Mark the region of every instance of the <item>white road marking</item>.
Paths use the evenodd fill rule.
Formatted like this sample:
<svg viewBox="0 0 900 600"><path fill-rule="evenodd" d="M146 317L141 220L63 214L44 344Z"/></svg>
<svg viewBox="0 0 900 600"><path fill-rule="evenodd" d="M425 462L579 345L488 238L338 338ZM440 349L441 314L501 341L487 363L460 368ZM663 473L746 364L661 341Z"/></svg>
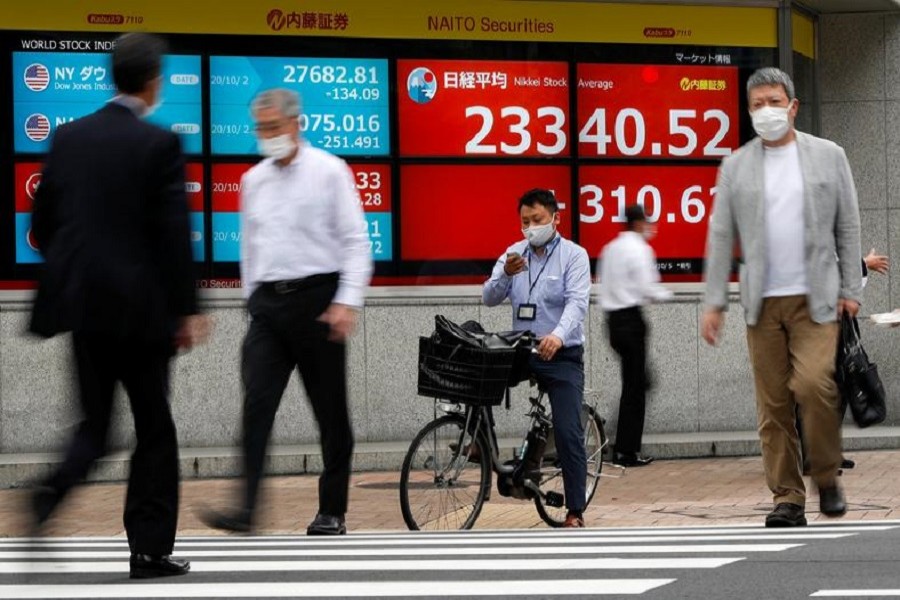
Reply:
<svg viewBox="0 0 900 600"><path fill-rule="evenodd" d="M593 596L602 594L635 595L672 583L675 579L566 579L562 580L470 581L407 581L245 583L149 584L75 585L44 585L36 586L18 585L0 586L0 598L7 599L160 598L244 598L249 597L290 598L327 597L331 598L405 596L417 597L444 596L482 597L489 596L534 596L549 597L573 595Z"/></svg>
<svg viewBox="0 0 900 600"><path fill-rule="evenodd" d="M357 539L355 535L336 539L312 538L288 539L272 539L224 538L217 541L205 541L191 542L180 539L176 541L176 549L212 547L299 547L320 548L327 545L346 547L355 546L375 546L382 547L412 545L419 546L473 546L515 543L527 538L512 536L485 538L471 538L462 536L409 538ZM837 539L853 536L854 532L839 533L787 532L772 533L770 529L768 533L753 536L741 535L653 536L618 536L592 535L572 536L568 535L544 536L535 541L543 545L557 544L569 546L575 544L596 544L678 542L702 542ZM43 548L123 548L127 546L126 540L75 543L64 541L0 543L0 549L14 549L26 547Z"/></svg>
<svg viewBox="0 0 900 600"><path fill-rule="evenodd" d="M551 547L519 546L493 546L489 549L495 555L529 555L533 556L565 554L569 555L590 554L628 554L645 553L649 554L778 552L799 547L805 544L706 544L694 545L679 545L583 546ZM308 557L312 558L342 556L453 556L483 554L483 548L409 548L337 549L254 550L193 550L180 551L177 547L174 555L181 558L278 557ZM0 560L86 559L113 559L122 557L122 551L73 551L59 552L37 551L18 551L14 552L0 552Z"/></svg>
<svg viewBox="0 0 900 600"><path fill-rule="evenodd" d="M572 570L691 569L712 569L745 560L741 557L716 558L603 558L595 559L573 558L538 559L415 560L325 561L193 561L190 572L273 572L296 571L310 572L321 571L437 571L441 570L482 571ZM0 563L0 574L32 573L49 574L102 573L128 572L129 565L127 561L107 561L103 562L46 562L40 563L12 562Z"/></svg>

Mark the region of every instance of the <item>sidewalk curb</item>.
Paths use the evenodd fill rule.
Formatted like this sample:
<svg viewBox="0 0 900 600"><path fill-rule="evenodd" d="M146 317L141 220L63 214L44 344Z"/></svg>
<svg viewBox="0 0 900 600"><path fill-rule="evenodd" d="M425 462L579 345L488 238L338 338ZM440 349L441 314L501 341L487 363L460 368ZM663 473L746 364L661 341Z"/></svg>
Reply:
<svg viewBox="0 0 900 600"><path fill-rule="evenodd" d="M648 434L644 436L642 451L647 455L663 459L753 456L761 454L756 431L738 432L715 432ZM240 449L236 447L216 447L212 448L183 448L180 453L181 474L184 479L206 479L236 477L241 471ZM49 475L60 456L54 453L0 454L0 489L20 487ZM275 446L270 449L266 471L273 475L291 475L320 473L323 467L319 445L297 445L293 446ZM399 471L409 442L365 442L356 444L353 461L354 471ZM861 430L854 427L845 427L843 431L843 449L848 452L859 450L900 449L900 427L887 426ZM121 482L127 480L130 452L120 451L101 459L88 477L89 482ZM514 449L522 440L511 438L500 440L503 459L511 458Z"/></svg>

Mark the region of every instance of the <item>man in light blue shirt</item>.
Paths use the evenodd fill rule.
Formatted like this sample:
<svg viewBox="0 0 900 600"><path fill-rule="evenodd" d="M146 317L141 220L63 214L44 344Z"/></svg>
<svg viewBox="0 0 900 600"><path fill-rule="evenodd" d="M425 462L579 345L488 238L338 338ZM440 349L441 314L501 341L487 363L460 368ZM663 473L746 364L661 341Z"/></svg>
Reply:
<svg viewBox="0 0 900 600"><path fill-rule="evenodd" d="M525 239L510 246L498 260L488 281L483 286L483 300L487 306L496 306L509 297L513 310L513 327L517 330L530 330L540 338L540 343L530 362L531 370L542 387L547 390L551 405L557 450L562 464L566 505L568 512L564 527L584 527L583 512L586 502L586 458L581 418L584 384L584 321L588 310L591 282L589 259L585 249L557 233L560 216L557 202L552 192L539 188L525 193L519 200L519 212Z"/></svg>

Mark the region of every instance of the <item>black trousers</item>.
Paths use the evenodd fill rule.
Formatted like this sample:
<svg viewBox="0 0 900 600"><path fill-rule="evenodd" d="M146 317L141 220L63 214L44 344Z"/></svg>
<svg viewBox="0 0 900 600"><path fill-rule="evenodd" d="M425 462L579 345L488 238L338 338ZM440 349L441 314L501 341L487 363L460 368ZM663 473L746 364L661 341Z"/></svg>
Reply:
<svg viewBox="0 0 900 600"><path fill-rule="evenodd" d="M74 333L73 340L83 418L68 447L63 461L47 481L61 501L73 486L82 480L95 461L106 453L107 440L116 382L121 381L130 401L137 441L131 460L124 514L124 524L132 553L163 555L172 553L176 532L179 498L179 474L177 436L168 401L169 385L169 364L172 354L171 344L163 342L155 343L100 334Z"/></svg>
<svg viewBox="0 0 900 600"><path fill-rule="evenodd" d="M244 508L251 514L256 508L268 444L276 413L293 368L298 369L319 428L324 468L319 480L319 513L341 517L346 513L352 454L354 442L347 403L346 380L346 343L328 341L329 326L317 320L331 303L337 289L337 275L311 287L281 294L270 284L263 285L254 292L247 305L252 319L242 350L242 377L245 390L243 413L243 437L245 484Z"/></svg>
<svg viewBox="0 0 900 600"><path fill-rule="evenodd" d="M626 309L608 312L607 317L611 347L620 355L622 387L615 444L615 452L630 454L640 452L645 416L646 392L648 385L646 370L646 350L647 328L639 306Z"/></svg>

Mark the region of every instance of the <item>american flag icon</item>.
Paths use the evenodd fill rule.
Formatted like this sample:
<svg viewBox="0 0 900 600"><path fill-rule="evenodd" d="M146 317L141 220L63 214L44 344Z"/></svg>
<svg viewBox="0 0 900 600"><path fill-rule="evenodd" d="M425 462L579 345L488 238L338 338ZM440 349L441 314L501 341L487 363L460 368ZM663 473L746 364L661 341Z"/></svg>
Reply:
<svg viewBox="0 0 900 600"><path fill-rule="evenodd" d="M37 92L43 91L49 86L50 76L48 69L43 65L39 63L34 63L25 68L24 81L27 87L31 90Z"/></svg>
<svg viewBox="0 0 900 600"><path fill-rule="evenodd" d="M29 116L25 123L25 131L28 138L35 142L40 142L46 140L50 133L50 121L45 115L37 113Z"/></svg>

